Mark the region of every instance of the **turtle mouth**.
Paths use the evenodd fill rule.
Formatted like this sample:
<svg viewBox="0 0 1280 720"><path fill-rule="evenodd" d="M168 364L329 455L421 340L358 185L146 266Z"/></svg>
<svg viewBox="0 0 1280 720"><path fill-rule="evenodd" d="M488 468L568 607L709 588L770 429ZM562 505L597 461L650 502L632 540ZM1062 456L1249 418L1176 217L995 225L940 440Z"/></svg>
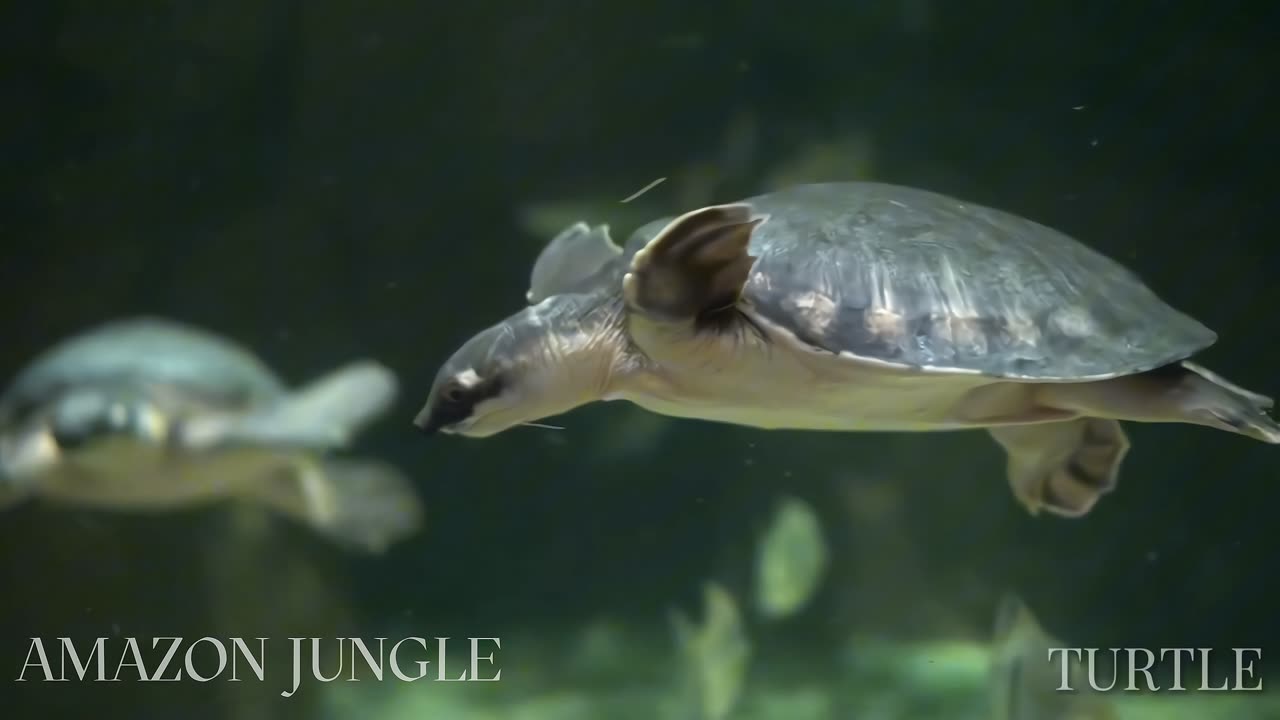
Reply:
<svg viewBox="0 0 1280 720"><path fill-rule="evenodd" d="M445 425L439 428L439 432L452 436L468 436L473 427L478 423L475 417L470 417L466 419Z"/></svg>
<svg viewBox="0 0 1280 720"><path fill-rule="evenodd" d="M421 433L427 436L432 436L441 433L447 433L445 425L429 415L424 413L415 418L414 423Z"/></svg>
<svg viewBox="0 0 1280 720"><path fill-rule="evenodd" d="M431 436L438 434L455 435L467 428L471 422L465 417L459 418L455 412L449 412L447 408L426 408L414 419L414 423L424 435Z"/></svg>

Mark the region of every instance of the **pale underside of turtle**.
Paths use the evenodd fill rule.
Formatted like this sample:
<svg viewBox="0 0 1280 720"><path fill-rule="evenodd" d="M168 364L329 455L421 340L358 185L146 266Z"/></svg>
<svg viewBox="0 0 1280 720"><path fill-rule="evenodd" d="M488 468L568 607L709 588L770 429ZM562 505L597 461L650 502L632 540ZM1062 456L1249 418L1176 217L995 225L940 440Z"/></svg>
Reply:
<svg viewBox="0 0 1280 720"><path fill-rule="evenodd" d="M67 504L110 509L159 511L231 498L246 499L303 522L340 543L376 552L418 527L420 508L410 483L397 468L377 460L327 458L327 451L345 446L359 429L386 410L397 391L393 374L374 362L360 361L341 368L294 392L250 351L204 330L157 318L136 318L108 323L63 341L36 358L14 381L0 401L0 506L34 495Z"/></svg>
<svg viewBox="0 0 1280 720"><path fill-rule="evenodd" d="M1273 403L1184 360L1217 341L1214 332L1163 302L1128 269L1057 231L1011 214L931 192L875 182L806 185L656 221L637 230L622 249L611 243L607 227L577 223L551 241L535 263L528 298L532 306L478 336L444 366L438 384L483 364L500 364L522 338L552 335L550 355L601 390L599 399L623 398L664 414L774 429L921 431L987 428L1008 454L1008 477L1018 498L1032 513L1045 509L1066 516L1080 516L1113 487L1129 442L1117 420L1194 423L1280 443L1280 427L1264 413ZM623 346L600 380L575 355ZM478 414L455 429L462 434L486 422Z"/></svg>

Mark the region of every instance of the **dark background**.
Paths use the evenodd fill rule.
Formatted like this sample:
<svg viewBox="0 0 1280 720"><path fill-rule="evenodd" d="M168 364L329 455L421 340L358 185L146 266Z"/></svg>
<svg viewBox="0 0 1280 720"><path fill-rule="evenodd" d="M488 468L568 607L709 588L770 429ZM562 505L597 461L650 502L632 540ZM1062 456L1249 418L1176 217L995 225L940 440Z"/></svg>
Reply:
<svg viewBox="0 0 1280 720"><path fill-rule="evenodd" d="M419 438L409 424L439 364L467 336L518 308L540 243L517 220L523 205L613 187L619 199L672 169L711 155L735 113L748 108L762 129L758 165L778 161L809 139L856 128L874 137L877 179L925 187L1018 212L1066 231L1135 268L1162 296L1221 334L1202 361L1240 385L1278 396L1277 304L1278 16L1268 3L890 2L403 3L282 0L193 3L41 0L0 5L0 203L1 370L7 377L49 343L102 320L145 311L211 327L249 345L298 382L355 356L372 355L400 371L405 390L395 414L367 436L366 449L388 454L414 473L430 513L428 531L376 561L338 557L304 533L287 534L264 561L318 564L361 618L416 617L425 628L566 624L604 609L646 619L690 593L732 553L752 542L775 491L829 499L839 472L905 476L910 532L935 568L966 567L994 589L1016 588L1058 635L1109 646L1280 646L1273 591L1280 450L1188 425L1130 427L1133 444L1120 488L1084 520L1029 519L1011 500L995 446L977 432L942 437L814 435L674 422L651 450L625 463L589 452L602 432L627 432L615 406L579 410L559 435L518 430L484 441ZM27 505L0 521L0 615L13 629L0 652L0 675L16 674L29 635L99 634L112 623L139 637L176 627L200 635L208 606L203 559L219 551L206 515L118 519ZM34 708L141 717L161 706L140 691L45 685L22 688ZM840 509L820 503L839 550ZM797 636L821 637L822 614ZM274 590L243 588L270 604ZM750 179L729 177L725 194ZM16 687L0 676L0 698Z"/></svg>

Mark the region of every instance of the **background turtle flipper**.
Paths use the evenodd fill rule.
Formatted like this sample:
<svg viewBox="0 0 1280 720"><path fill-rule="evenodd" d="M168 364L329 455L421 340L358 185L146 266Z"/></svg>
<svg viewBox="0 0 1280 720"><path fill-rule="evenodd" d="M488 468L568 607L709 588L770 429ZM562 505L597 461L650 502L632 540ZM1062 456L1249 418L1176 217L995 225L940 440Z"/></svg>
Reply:
<svg viewBox="0 0 1280 720"><path fill-rule="evenodd" d="M365 459L327 459L320 461L299 457L295 462L247 490L251 497L274 510L310 527L341 547L361 552L380 553L396 542L418 531L424 521L422 504L411 482L397 467L385 462Z"/></svg>
<svg viewBox="0 0 1280 720"><path fill-rule="evenodd" d="M243 414L196 417L183 422L180 442L187 448L202 448L233 443L281 447L333 448L346 445L354 434L389 408L397 392L396 378L390 370L371 360L351 364L329 373L269 407Z"/></svg>
<svg viewBox="0 0 1280 720"><path fill-rule="evenodd" d="M624 279L624 293L628 306L634 311L658 320L680 322L694 319L706 313L730 307L737 302L756 258L749 254L748 249L752 231L767 218L752 216L751 206L742 203L700 208L674 219L632 258L630 271Z"/></svg>

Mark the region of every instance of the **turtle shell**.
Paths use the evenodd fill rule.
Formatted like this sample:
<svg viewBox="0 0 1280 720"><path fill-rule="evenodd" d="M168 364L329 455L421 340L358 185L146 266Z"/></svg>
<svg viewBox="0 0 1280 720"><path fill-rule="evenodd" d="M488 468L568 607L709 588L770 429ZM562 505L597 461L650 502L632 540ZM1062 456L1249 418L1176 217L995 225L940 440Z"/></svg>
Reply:
<svg viewBox="0 0 1280 720"><path fill-rule="evenodd" d="M851 182L800 186L743 200L770 218L754 231L749 250L757 259L743 294L743 308L815 349L914 369L1036 381L1082 381L1140 372L1182 360L1217 341L1215 332L1164 302L1129 269L1058 231L1012 214L927 191L879 183ZM668 218L641 227L628 241L622 257L625 263L666 225Z"/></svg>
<svg viewBox="0 0 1280 720"><path fill-rule="evenodd" d="M223 405L248 406L277 399L287 391L282 381L251 352L227 340L196 328L163 319L144 317L110 322L62 341L35 358L15 379L0 401L0 423L11 421L68 389L88 385L125 386L132 384L164 384Z"/></svg>

